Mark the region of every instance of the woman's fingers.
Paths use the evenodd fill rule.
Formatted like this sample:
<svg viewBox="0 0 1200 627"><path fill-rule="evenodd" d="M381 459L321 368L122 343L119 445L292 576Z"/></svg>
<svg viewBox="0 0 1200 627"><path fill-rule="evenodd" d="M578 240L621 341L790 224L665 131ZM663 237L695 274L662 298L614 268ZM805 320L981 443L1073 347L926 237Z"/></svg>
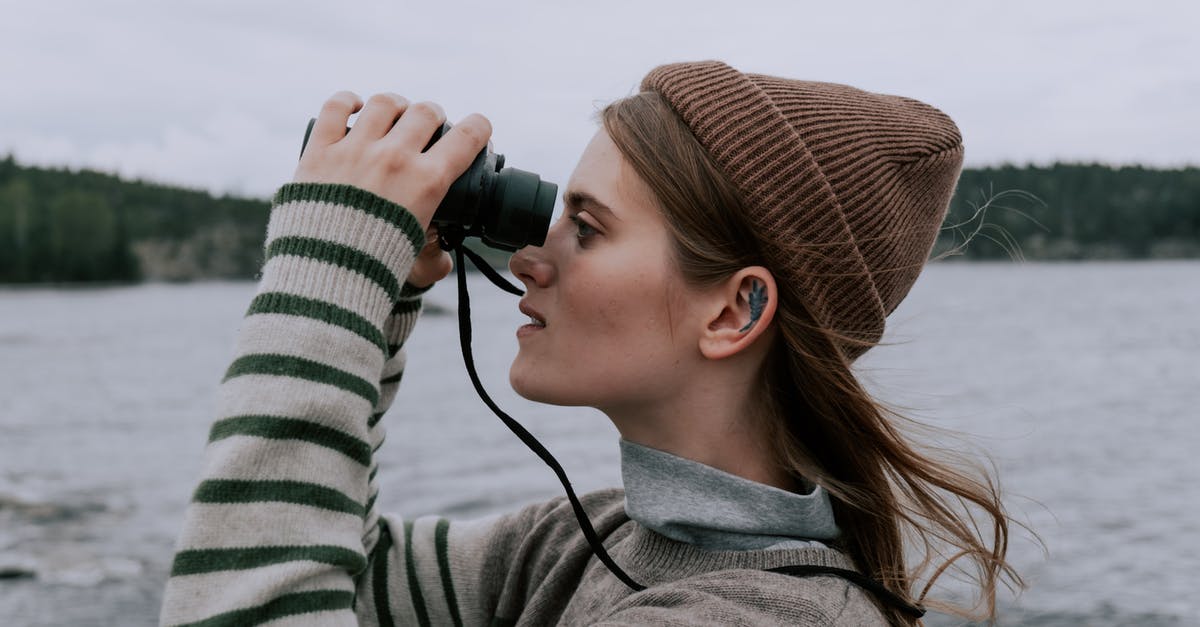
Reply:
<svg viewBox="0 0 1200 627"><path fill-rule="evenodd" d="M471 114L454 126L431 147L427 154L428 158L442 162L443 172L451 182L466 170L481 150L486 147L491 136L492 128L489 119L479 114Z"/></svg>
<svg viewBox="0 0 1200 627"><path fill-rule="evenodd" d="M438 242L437 225L433 225L426 231L427 243L418 255L407 281L410 285L420 288L425 288L439 281L449 274L453 267L453 262L448 252L442 250Z"/></svg>
<svg viewBox="0 0 1200 627"><path fill-rule="evenodd" d="M440 106L429 102L410 104L402 97L395 94L377 94L364 105L360 98L351 92L338 92L324 104L309 140L309 146L297 167L294 181L345 184L361 188L404 206L424 225L429 225L438 205L455 179L466 171L478 153L486 146L491 133L491 124L481 115L470 115L454 127L427 152L422 152L432 136L445 122L445 114ZM344 131L350 116L362 110L347 138ZM444 265L440 259L436 264L439 269Z"/></svg>
<svg viewBox="0 0 1200 627"><path fill-rule="evenodd" d="M446 116L441 106L434 103L425 101L416 103L409 106L387 135L386 141L393 149L409 153L418 153L422 151L433 135L446 121Z"/></svg>
<svg viewBox="0 0 1200 627"><path fill-rule="evenodd" d="M345 135L345 130L350 116L363 108L363 102L357 94L347 91L339 91L331 96L323 105L318 116L309 140L311 144L325 146L341 140Z"/></svg>
<svg viewBox="0 0 1200 627"><path fill-rule="evenodd" d="M380 93L372 96L367 102L350 132L350 138L355 139L376 140L388 134L397 119L403 115L409 104L407 99L397 94L389 93Z"/></svg>

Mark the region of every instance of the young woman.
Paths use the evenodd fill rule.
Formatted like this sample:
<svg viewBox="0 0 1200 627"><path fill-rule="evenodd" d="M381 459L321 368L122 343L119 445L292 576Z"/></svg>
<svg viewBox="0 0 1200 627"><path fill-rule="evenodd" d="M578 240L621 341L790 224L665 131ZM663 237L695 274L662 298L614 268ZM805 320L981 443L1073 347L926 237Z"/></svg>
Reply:
<svg viewBox="0 0 1200 627"><path fill-rule="evenodd" d="M641 93L608 105L564 192L565 211L540 247L517 251L509 267L527 288L510 383L525 398L553 404L594 406L620 430L624 489L585 494L582 501L615 569L594 556L568 504L561 498L488 521L462 523L378 515L375 453L405 363L401 346L417 319L422 291L450 272L450 259L425 235L438 202L491 135L486 118L469 115L425 153L420 152L445 118L438 106L384 94L363 102L342 92L325 103L295 177L274 199L261 283L240 331L236 357L223 380L203 478L190 506L164 601L163 624L239 625L278 620L283 624L916 624L924 597L917 587L951 565L974 564L984 615L993 615L997 582L1014 574L1005 562L1007 519L992 481L922 455L852 375L851 363L881 338L885 318L905 296L929 254L961 167L963 145L953 121L922 102L841 86L742 73L718 61L661 66L644 78ZM348 117L362 110L348 135Z"/></svg>

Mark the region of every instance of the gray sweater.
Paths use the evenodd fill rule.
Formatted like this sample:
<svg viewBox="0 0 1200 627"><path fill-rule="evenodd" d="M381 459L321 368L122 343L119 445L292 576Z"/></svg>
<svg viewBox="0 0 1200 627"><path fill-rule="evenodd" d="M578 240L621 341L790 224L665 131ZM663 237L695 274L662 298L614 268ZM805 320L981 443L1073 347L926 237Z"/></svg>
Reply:
<svg viewBox="0 0 1200 627"><path fill-rule="evenodd" d="M221 385L203 475L189 506L164 598L161 620L166 625L365 625L720 624L858 625L884 622L869 596L841 578L822 576L799 579L762 570L778 566L811 564L853 569L846 556L820 543L837 535L824 492L795 496L650 449L623 443L623 470L628 491L605 490L581 498L610 555L647 590L634 593L593 557L564 498L487 520L451 523L435 516L410 520L376 513L376 452L384 437L383 413L390 407L405 364L401 347L420 311L419 295L402 284L424 239L419 223L403 208L359 189L335 185L290 184L279 191L268 229L263 277L238 334L236 355ZM666 464L678 481L664 486L658 464Z"/></svg>

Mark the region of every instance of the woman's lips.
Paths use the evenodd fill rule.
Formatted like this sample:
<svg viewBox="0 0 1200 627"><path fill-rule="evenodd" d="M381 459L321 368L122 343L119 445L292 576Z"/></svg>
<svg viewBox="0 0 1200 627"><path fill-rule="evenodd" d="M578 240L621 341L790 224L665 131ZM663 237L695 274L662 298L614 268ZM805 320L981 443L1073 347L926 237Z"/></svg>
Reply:
<svg viewBox="0 0 1200 627"><path fill-rule="evenodd" d="M524 314L530 317L530 323L523 325L517 329L517 338L524 337L537 332L545 328L545 319L539 312L526 302L522 301L519 305L519 310Z"/></svg>
<svg viewBox="0 0 1200 627"><path fill-rule="evenodd" d="M540 325L526 324L517 328L516 335L519 339L542 331L545 327Z"/></svg>

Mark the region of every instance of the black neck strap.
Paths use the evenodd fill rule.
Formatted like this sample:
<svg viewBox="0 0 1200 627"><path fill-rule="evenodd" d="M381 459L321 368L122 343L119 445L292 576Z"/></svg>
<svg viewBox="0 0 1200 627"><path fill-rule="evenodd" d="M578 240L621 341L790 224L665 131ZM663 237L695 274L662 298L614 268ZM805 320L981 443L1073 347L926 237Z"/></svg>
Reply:
<svg viewBox="0 0 1200 627"><path fill-rule="evenodd" d="M464 266L464 255L496 285L505 291L519 296L524 294L523 290L514 286L502 277L478 255L462 245L462 234L451 232L448 237L439 232L439 244L444 250L454 250L459 301L458 318L461 349L465 365L474 388L482 400L521 441L549 466L562 484L582 532L596 557L620 580L633 590L640 591L646 588L635 581L617 565L605 549L572 487L563 467L544 446L522 425L499 408L482 386L474 364L471 347L472 335L470 319L470 305Z"/></svg>

